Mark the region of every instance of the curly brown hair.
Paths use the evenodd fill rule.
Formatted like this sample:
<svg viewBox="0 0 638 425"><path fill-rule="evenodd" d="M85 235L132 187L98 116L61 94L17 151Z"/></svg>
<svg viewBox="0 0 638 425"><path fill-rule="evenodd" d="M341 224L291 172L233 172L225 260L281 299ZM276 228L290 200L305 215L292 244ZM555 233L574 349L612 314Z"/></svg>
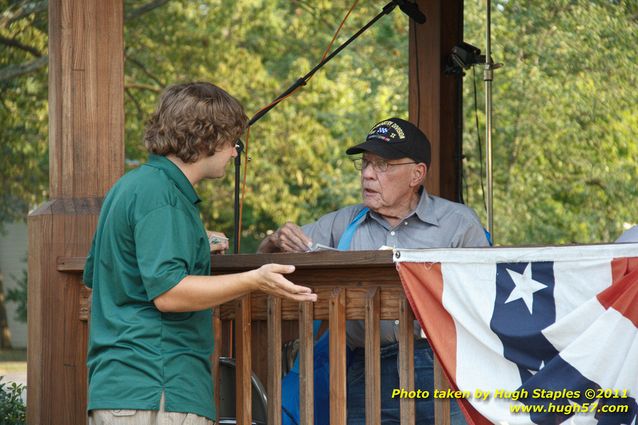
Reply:
<svg viewBox="0 0 638 425"><path fill-rule="evenodd" d="M212 156L218 150L238 139L246 127L248 119L240 103L221 88L206 82L195 82L169 86L162 94L158 108L148 121L144 136L144 144L150 153L164 156L174 154L186 163L192 163L198 160L201 155Z"/></svg>

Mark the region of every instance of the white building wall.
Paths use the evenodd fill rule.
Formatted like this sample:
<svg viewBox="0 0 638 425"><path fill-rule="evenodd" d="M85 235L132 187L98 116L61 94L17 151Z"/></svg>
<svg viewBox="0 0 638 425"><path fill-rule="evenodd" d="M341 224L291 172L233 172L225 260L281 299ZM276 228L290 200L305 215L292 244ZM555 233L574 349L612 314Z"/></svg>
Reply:
<svg viewBox="0 0 638 425"><path fill-rule="evenodd" d="M5 296L9 289L18 287L16 280L21 278L24 270L27 266L26 260L28 241L27 223L19 223L5 224L3 233L0 233L0 273L2 273ZM27 325L16 320L16 314L17 306L15 302L5 302L11 335L12 344L14 348L25 348L27 345Z"/></svg>

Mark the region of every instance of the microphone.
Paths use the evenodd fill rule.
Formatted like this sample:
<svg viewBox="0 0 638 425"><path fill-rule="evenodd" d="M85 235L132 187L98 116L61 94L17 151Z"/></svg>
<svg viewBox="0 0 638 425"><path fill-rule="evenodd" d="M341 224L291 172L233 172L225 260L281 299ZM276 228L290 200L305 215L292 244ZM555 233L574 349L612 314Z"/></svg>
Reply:
<svg viewBox="0 0 638 425"><path fill-rule="evenodd" d="M417 4L408 0L393 0L398 5L402 12L409 16L411 18L418 24L422 24L426 22L426 17L419 9Z"/></svg>
<svg viewBox="0 0 638 425"><path fill-rule="evenodd" d="M236 150L238 154L241 154L243 152L244 148L244 144L242 140L241 139L237 139L234 147L235 147Z"/></svg>

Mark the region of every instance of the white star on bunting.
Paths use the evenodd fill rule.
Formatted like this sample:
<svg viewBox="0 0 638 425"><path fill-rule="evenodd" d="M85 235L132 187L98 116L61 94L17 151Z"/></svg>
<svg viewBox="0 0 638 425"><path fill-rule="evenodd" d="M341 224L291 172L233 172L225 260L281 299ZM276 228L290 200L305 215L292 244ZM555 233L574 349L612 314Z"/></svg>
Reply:
<svg viewBox="0 0 638 425"><path fill-rule="evenodd" d="M522 298L531 315L533 308L533 294L547 287L548 286L531 278L531 263L528 263L522 275L515 271L508 269L507 270L515 285L515 286L505 303L508 303Z"/></svg>

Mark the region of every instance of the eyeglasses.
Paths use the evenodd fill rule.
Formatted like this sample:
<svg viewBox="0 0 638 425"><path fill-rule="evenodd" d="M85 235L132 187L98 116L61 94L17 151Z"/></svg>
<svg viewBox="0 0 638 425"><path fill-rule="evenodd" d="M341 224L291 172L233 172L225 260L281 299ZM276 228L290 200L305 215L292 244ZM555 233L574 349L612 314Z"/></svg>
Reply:
<svg viewBox="0 0 638 425"><path fill-rule="evenodd" d="M394 166L413 164L418 163L414 161L409 162L395 163L389 163L385 160L381 160L371 161L365 158L355 158L352 159L355 169L360 171L365 169L369 165L371 165L374 171L379 173L383 173L387 171L389 167Z"/></svg>

